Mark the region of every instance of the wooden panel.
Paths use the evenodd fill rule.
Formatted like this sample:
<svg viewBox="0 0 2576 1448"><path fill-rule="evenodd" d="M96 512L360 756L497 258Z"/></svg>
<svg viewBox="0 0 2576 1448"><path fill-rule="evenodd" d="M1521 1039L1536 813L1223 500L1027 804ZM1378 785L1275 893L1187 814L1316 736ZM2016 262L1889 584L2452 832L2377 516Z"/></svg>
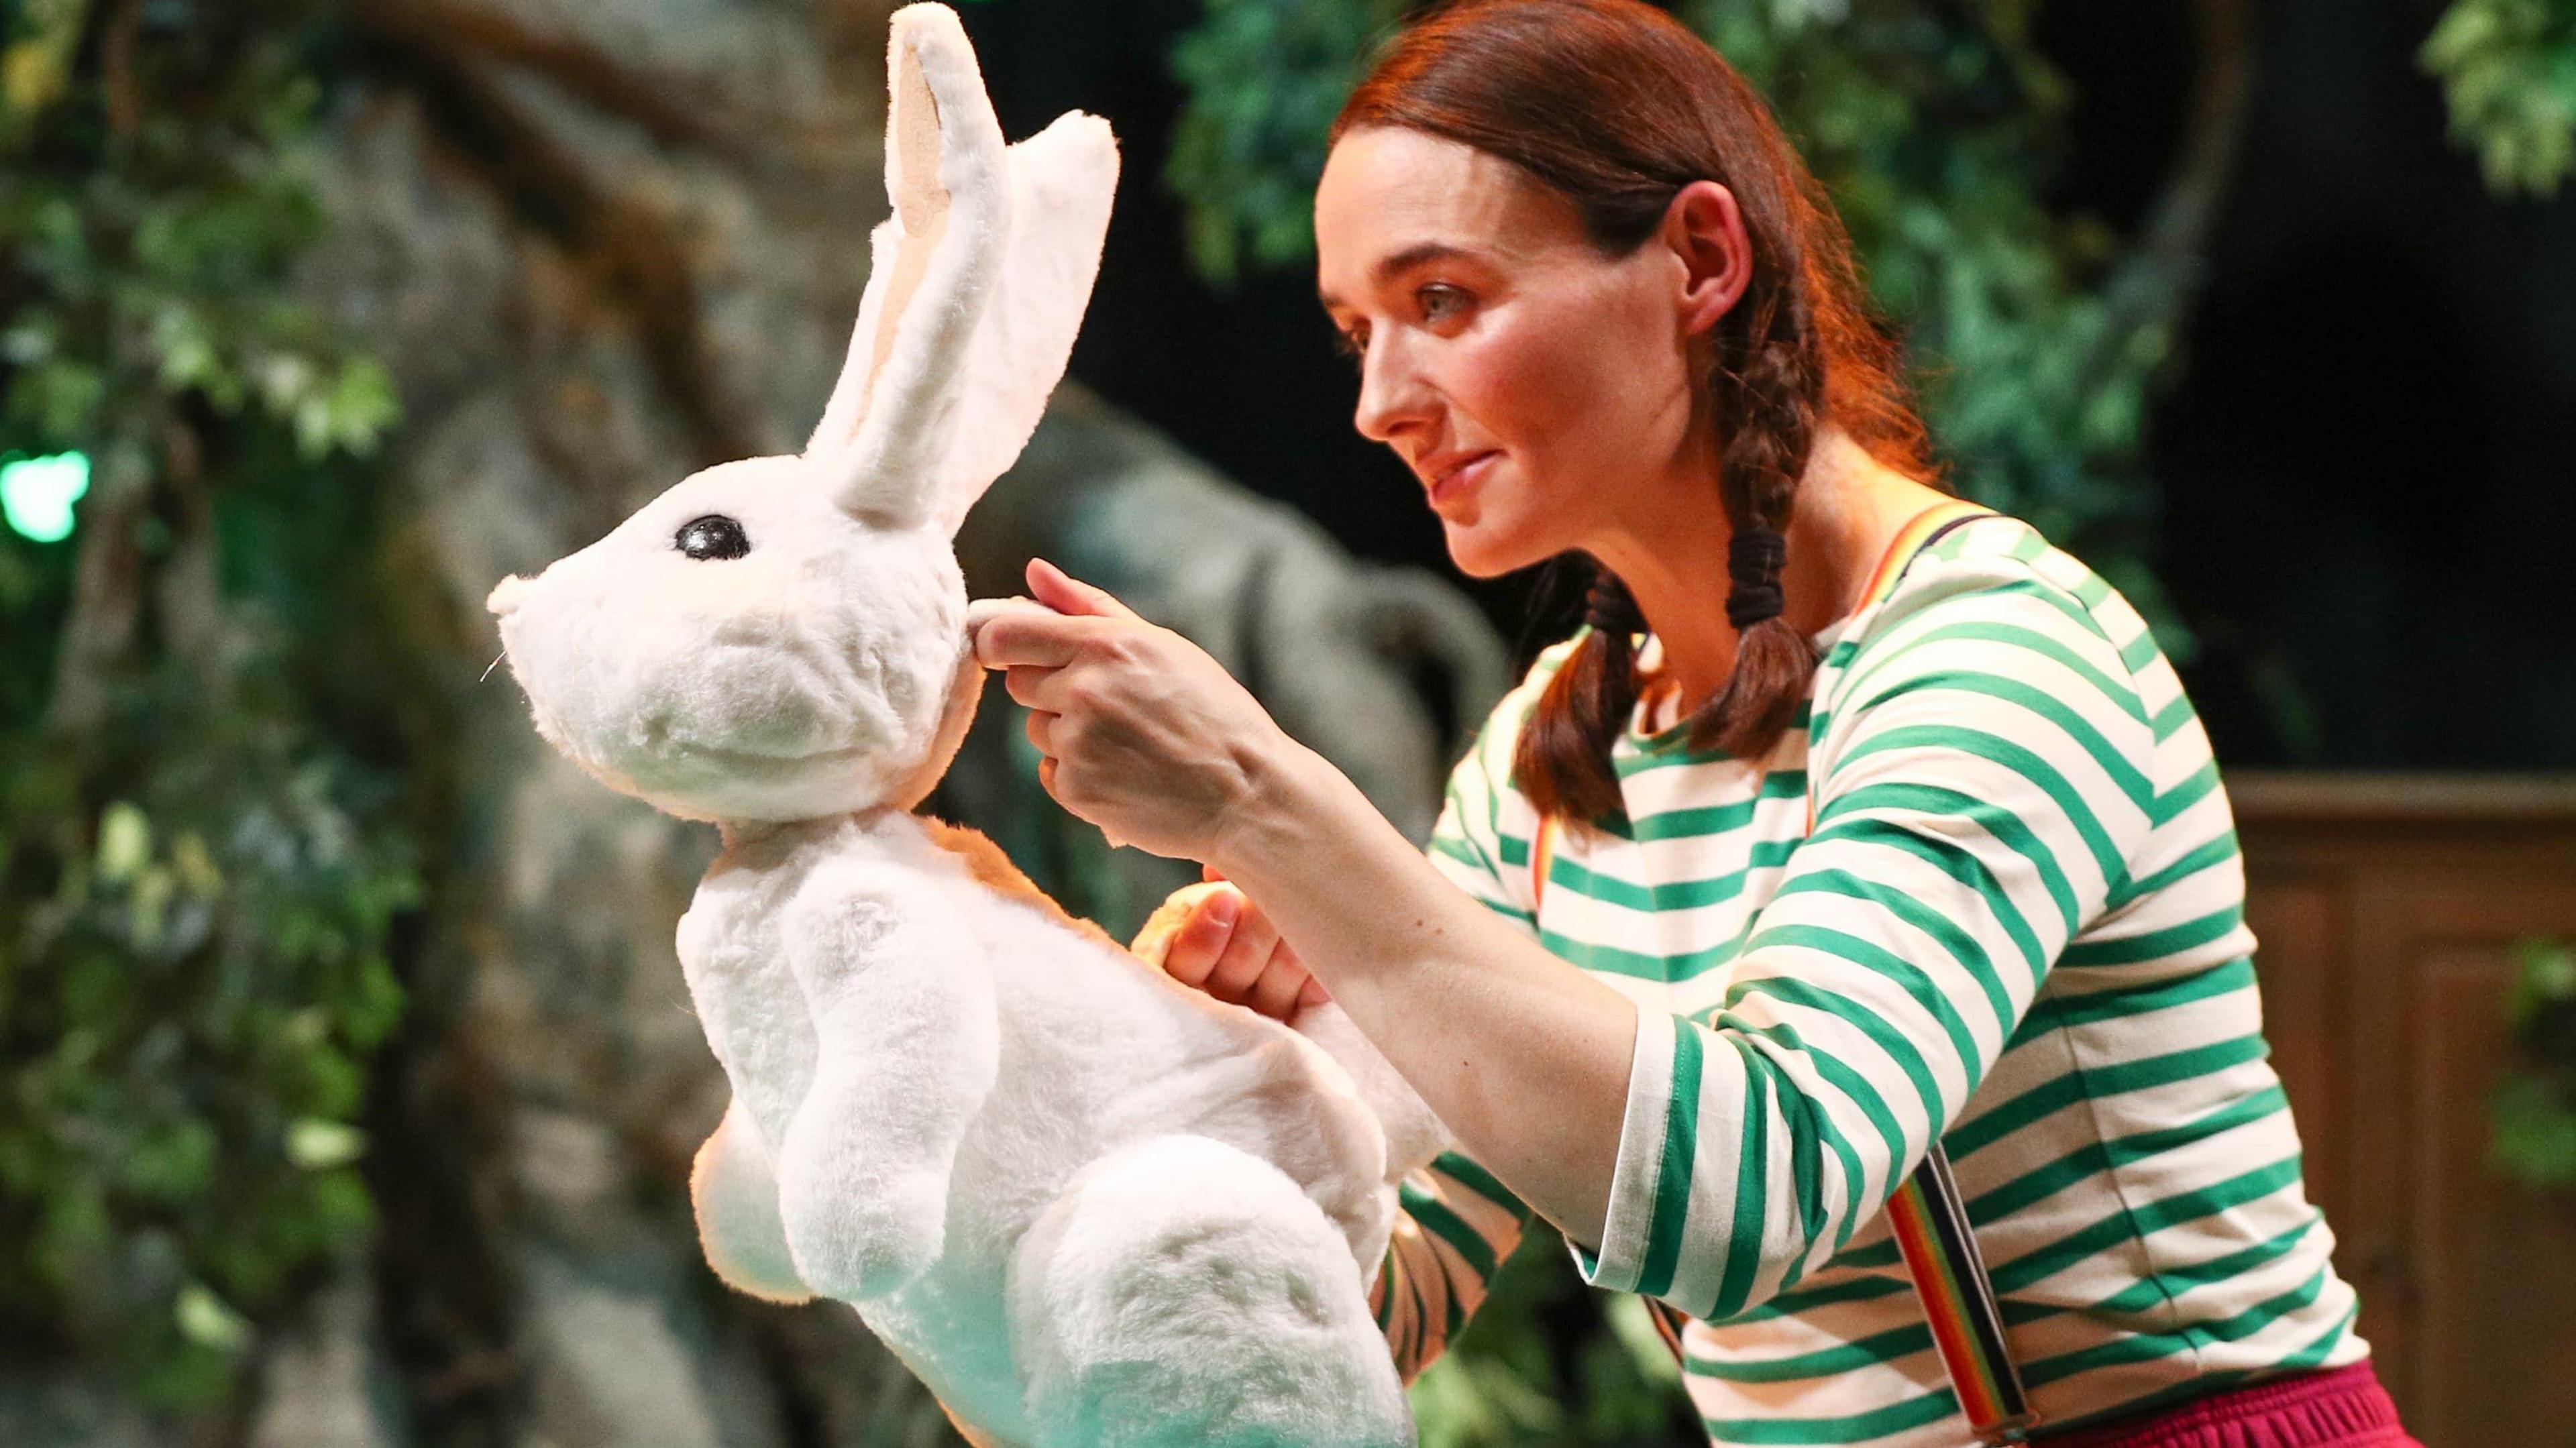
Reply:
<svg viewBox="0 0 2576 1448"><path fill-rule="evenodd" d="M2421 1436L2443 1444L2576 1443L2576 1231L2576 1202L2539 1195L2499 1177L2489 1164L2486 1106L2510 1055L2497 1003L2516 967L2508 951L2454 946L2425 956L2417 977L2422 1050L2415 1060L2415 1134L2422 1146L2413 1175L2414 1250L2421 1287L2419 1341L2439 1348L2421 1359L2412 1382Z"/></svg>
<svg viewBox="0 0 2576 1448"><path fill-rule="evenodd" d="M2263 1003L2264 1033L2302 1135L2306 1176L2312 1198L2337 1222L2344 1202L2343 1089L2338 1074L2338 1042L2349 1033L2345 1002L2337 979L2342 893L2334 876L2282 878L2248 894L2248 923L2258 939L2258 982Z"/></svg>
<svg viewBox="0 0 2576 1448"><path fill-rule="evenodd" d="M2576 1437L2576 1200L2543 1196L2504 1180L2488 1162L2487 1101L2511 1058L2501 1005L2522 937L2576 938L2576 781L2257 777L2229 780L2247 858L2249 921L2258 935L2267 1031L2306 1146L2311 1191L2338 1234L2337 1266L2363 1297L2361 1328L2414 1433L2435 1447L2572 1448Z"/></svg>

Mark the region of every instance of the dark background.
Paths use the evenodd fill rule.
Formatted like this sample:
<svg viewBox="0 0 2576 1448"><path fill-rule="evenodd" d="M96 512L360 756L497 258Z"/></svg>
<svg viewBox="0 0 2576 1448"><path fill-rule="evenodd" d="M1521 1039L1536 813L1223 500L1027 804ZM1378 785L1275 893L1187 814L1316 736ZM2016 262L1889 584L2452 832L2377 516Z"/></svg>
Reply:
<svg viewBox="0 0 2576 1448"><path fill-rule="evenodd" d="M2576 512L2576 200L2500 200L2482 187L2473 155L2448 142L2440 93L2412 58L2440 9L2434 0L2274 0L2261 6L2256 107L2180 375L2150 422L2148 461L2165 503L2156 565L2200 647L2184 676L2228 765L2536 769L2576 767L2576 609L2567 598L2565 550ZM963 7L1010 135L1027 134L1067 107L1104 113L1117 126L1129 168L1073 374L1257 490L1300 506L1362 556L1446 567L1438 528L1401 465L1351 431L1352 371L1332 350L1307 271L1251 275L1222 294L1198 280L1185 258L1178 208L1159 173L1181 97L1163 58L1199 0L1127 0L1114 6L992 0ZM2041 39L2080 95L2052 202L2129 227L2146 205L2174 144L2191 53L2179 6L2068 4L2044 7ZM1526 578L1475 587L1509 637L1522 634Z"/></svg>

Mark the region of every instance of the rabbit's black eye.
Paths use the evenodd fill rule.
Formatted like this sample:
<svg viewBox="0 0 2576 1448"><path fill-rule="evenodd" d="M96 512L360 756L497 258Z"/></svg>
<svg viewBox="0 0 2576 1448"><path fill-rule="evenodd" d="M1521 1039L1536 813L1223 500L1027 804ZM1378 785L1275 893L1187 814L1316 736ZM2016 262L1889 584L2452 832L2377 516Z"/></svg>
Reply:
<svg viewBox="0 0 2576 1448"><path fill-rule="evenodd" d="M690 558L700 560L724 560L742 557L750 551L750 543L740 524L732 518L722 515L706 515L688 522L675 534L675 546Z"/></svg>

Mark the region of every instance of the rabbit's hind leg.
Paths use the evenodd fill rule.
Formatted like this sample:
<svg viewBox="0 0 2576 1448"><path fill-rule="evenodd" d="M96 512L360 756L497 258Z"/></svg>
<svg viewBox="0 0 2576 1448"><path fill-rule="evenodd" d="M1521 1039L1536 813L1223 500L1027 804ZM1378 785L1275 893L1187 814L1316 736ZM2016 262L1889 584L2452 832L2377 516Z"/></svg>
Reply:
<svg viewBox="0 0 2576 1448"><path fill-rule="evenodd" d="M1012 1256L1008 1292L1015 1356L1024 1377L1028 1418L1040 1448L1403 1448L1415 1441L1403 1391L1342 1234L1296 1184L1271 1164L1208 1138L1174 1134L1132 1144L1085 1168L1034 1224Z"/></svg>
<svg viewBox="0 0 2576 1448"><path fill-rule="evenodd" d="M752 1296L790 1305L809 1301L814 1294L797 1273L785 1239L772 1157L739 1098L731 1102L721 1123L696 1154L691 1175L691 1196L702 1247L710 1265L727 1284Z"/></svg>

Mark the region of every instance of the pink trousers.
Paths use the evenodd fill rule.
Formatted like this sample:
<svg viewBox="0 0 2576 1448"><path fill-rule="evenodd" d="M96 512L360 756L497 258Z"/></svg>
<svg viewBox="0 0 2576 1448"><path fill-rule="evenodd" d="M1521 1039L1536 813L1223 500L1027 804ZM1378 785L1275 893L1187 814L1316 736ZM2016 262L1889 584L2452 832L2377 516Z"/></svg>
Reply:
<svg viewBox="0 0 2576 1448"><path fill-rule="evenodd" d="M2181 1407L2125 1423L2116 1421L2062 1435L2042 1434L2034 1441L2049 1448L2423 1448L2402 1427L2395 1407L2367 1360L2341 1368L2307 1373L2216 1394Z"/></svg>

